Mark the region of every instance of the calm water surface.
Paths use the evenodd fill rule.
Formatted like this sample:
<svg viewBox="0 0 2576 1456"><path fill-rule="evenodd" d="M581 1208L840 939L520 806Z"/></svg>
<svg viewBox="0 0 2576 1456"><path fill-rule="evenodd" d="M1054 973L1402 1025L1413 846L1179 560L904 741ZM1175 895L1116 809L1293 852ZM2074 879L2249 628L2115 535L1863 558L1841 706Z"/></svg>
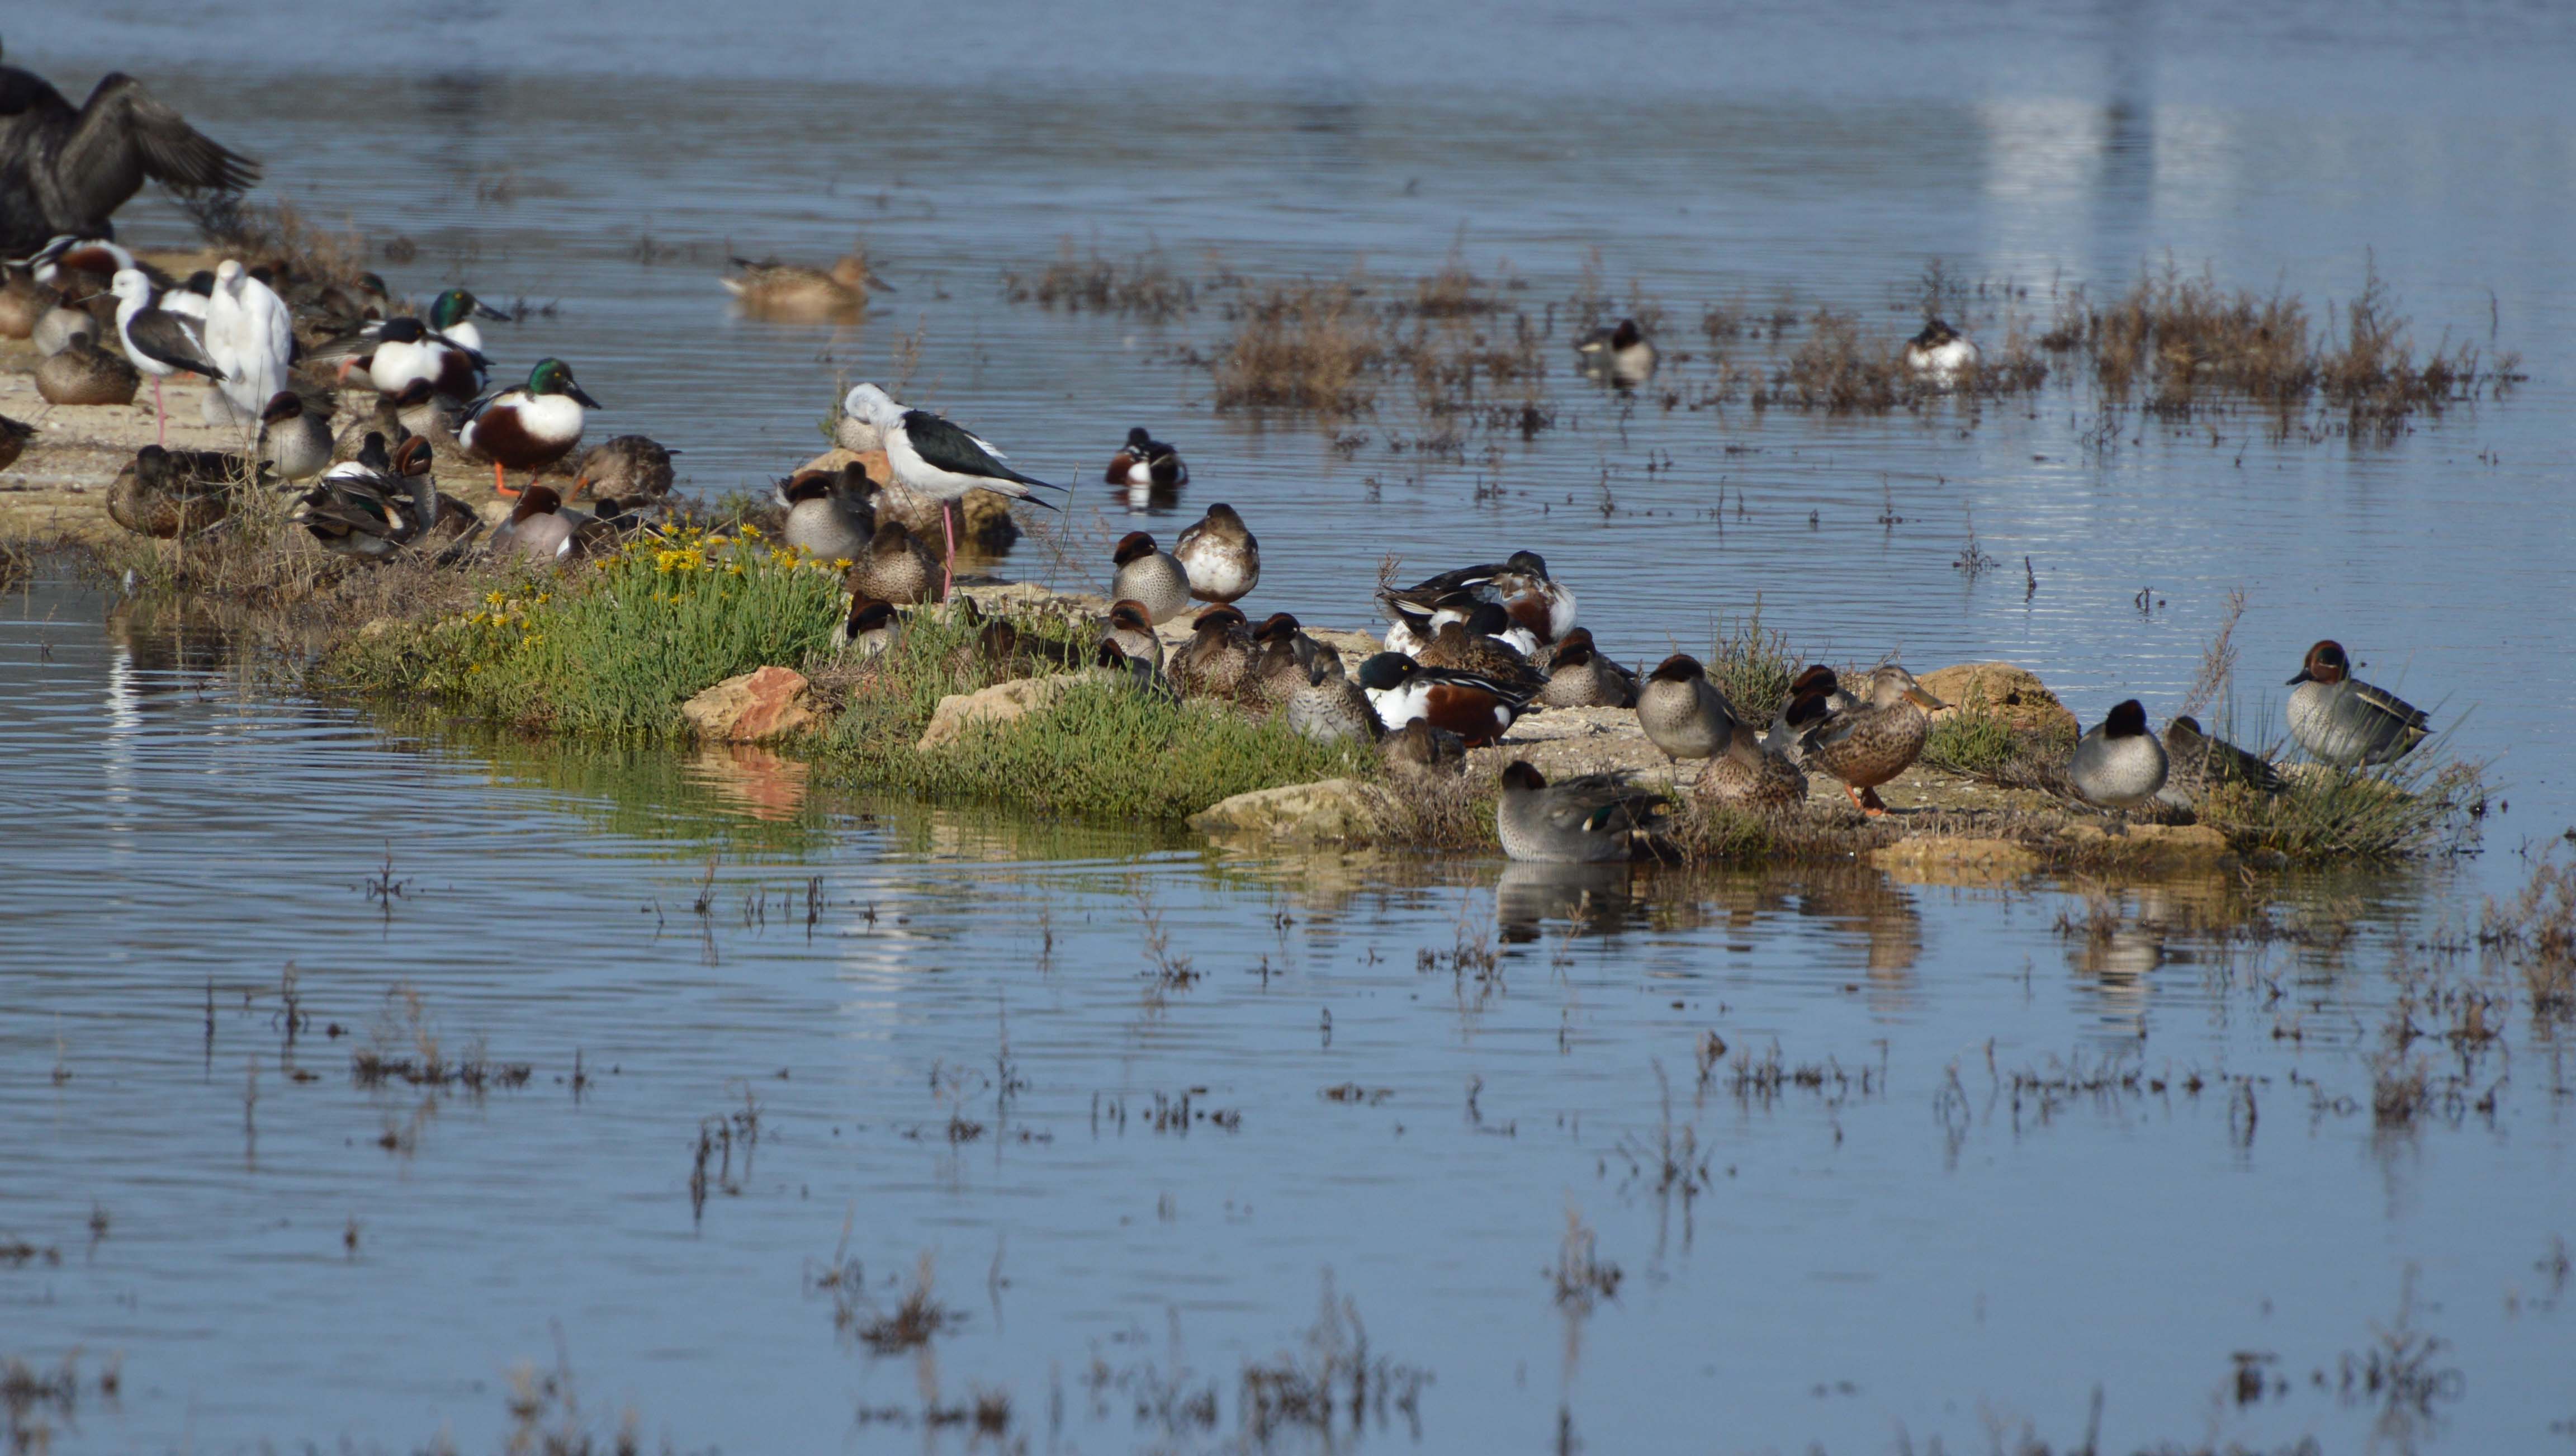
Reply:
<svg viewBox="0 0 2576 1456"><path fill-rule="evenodd" d="M708 492L761 483L811 452L838 373L891 375L918 331L911 389L1063 478L1089 478L1131 422L1184 445L1198 481L1162 532L1227 498L1264 538L1263 605L1356 623L1386 551L1424 568L1542 548L1615 655L1651 659L1750 609L1814 652L2029 664L2090 719L2121 695L2172 710L2231 586L2248 591L2238 714L2270 724L2301 648L2331 633L2440 718L2501 785L2481 855L2406 874L2264 883L2293 939L2242 942L2243 885L2113 889L2118 932L2064 935L2080 886L1994 892L1839 876L1562 879L1486 862L1218 859L1181 840L810 792L792 763L580 752L366 718L259 687L224 650L55 580L8 598L0 681L0 1235L39 1252L0 1273L0 1359L124 1358L120 1398L36 1411L61 1451L501 1444L509 1367L569 1355L586 1413L692 1449L965 1449L919 1412L1001 1390L1030 1449L1209 1448L1239 1436L1246 1366L1304 1359L1325 1282L1358 1309L1372 1354L1431 1379L1364 1447L1588 1450L1976 1448L1996 1427L2076 1442L2098 1385L2106 1450L2171 1441L2497 1451L2563 1444L2572 1341L2556 1262L2576 1204L2561 1043L2517 1008L2483 1052L2417 1042L2442 1097L2412 1130L2373 1126L2373 1061L2410 971L2474 981L2494 968L2442 953L2576 816L2568 779L2570 547L2570 22L2553 10L1904 7L1813 21L1758 10L1121 12L774 13L711 34L686 6L354 20L334 8L212 5L12 27L9 55L75 89L111 64L142 73L314 215L418 244L393 281L556 303L499 341L507 362L555 352ZM1163 328L1006 302L1000 275L1043 267L1064 237L1120 259L1153 245L1191 275L1411 277L1457 249L1561 308L1594 248L1610 290L1662 303L1686 348L1702 305L1783 292L1902 323L1929 258L2045 317L2054 287L2119 288L2145 260L2340 301L2375 262L2428 343L2448 331L2524 355L2516 395L2382 441L2140 427L2088 450L2088 397L1863 421L1623 405L1566 371L1549 385L1560 428L1461 466L1387 448L1418 428L1397 389L1346 459L1312 423L1216 415L1201 367L1227 326L1215 302ZM897 288L855 329L792 329L729 318L712 275L728 250L826 258L861 230ZM957 1326L920 1355L877 1356L841 1333L817 1276L847 1257L882 1312L925 1258ZM350 1048L418 1044L530 1067L528 1085L476 1094L356 1085ZM2395 1330L2437 1338L2424 1409L2341 1388ZM1590 1306L1554 1291L1570 1218L1624 1277ZM760 1131L691 1198L701 1131L752 1106ZM1139 1419L1139 1399L1214 1386L1213 1429ZM1072 524L1096 557L1126 510L1087 490ZM183 239L176 212L148 198L122 220L138 241ZM1985 550L2038 576L1953 570L1971 519ZM2235 1351L2288 1387L2240 1404ZM308 1023L289 1044L280 991L288 964ZM1820 1085L1754 1078L1771 1047ZM1712 1030L1732 1049L1702 1085L1696 1052Z"/></svg>

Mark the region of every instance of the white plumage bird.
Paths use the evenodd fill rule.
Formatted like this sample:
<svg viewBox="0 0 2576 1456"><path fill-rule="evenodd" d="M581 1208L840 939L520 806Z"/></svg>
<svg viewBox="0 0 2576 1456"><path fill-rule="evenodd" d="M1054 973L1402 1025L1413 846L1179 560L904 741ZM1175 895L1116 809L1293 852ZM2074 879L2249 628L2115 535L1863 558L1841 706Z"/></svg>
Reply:
<svg viewBox="0 0 2576 1456"><path fill-rule="evenodd" d="M227 259L218 266L206 321L204 342L209 356L226 371L218 387L240 421L256 421L274 396L285 389L294 343L291 313L281 298L265 284L248 274L237 260Z"/></svg>
<svg viewBox="0 0 2576 1456"><path fill-rule="evenodd" d="M843 404L845 430L841 442L870 437L884 449L897 484L941 502L946 574L953 586L954 532L948 506L977 487L1053 509L1052 505L1033 496L1030 488L1066 489L1025 475L1002 463L1002 452L970 432L938 416L900 404L875 383L862 383L849 390Z"/></svg>

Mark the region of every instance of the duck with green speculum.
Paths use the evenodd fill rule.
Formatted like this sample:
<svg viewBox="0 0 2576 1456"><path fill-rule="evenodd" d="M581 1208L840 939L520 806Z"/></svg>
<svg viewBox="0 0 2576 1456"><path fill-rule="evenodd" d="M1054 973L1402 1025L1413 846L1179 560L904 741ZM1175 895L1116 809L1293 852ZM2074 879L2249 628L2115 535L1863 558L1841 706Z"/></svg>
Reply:
<svg viewBox="0 0 2576 1456"><path fill-rule="evenodd" d="M1661 795L1635 787L1617 774L1588 775L1551 784L1533 765L1517 759L1502 772L1496 827L1507 857L1519 861L1587 863L1625 861L1650 848L1669 803Z"/></svg>
<svg viewBox="0 0 2576 1456"><path fill-rule="evenodd" d="M581 440L585 408L604 408L583 390L564 361L550 357L537 361L525 385L497 392L473 402L457 438L466 449L493 463L496 493L506 497L515 494L506 485L506 471L518 470L534 473L561 460Z"/></svg>
<svg viewBox="0 0 2576 1456"><path fill-rule="evenodd" d="M2286 709L2291 736L2310 754L2323 763L2345 768L2384 764L2402 757L2430 734L2426 713L2386 690L2352 678L2350 657L2337 641L2321 640L2311 647L2298 674L2288 681L2294 689Z"/></svg>

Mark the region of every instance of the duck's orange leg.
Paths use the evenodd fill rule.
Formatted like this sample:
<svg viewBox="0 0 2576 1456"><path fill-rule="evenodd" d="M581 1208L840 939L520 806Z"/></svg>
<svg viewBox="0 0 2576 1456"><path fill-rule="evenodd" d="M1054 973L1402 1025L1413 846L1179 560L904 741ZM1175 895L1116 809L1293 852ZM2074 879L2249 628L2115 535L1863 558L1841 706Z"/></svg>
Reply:
<svg viewBox="0 0 2576 1456"><path fill-rule="evenodd" d="M1866 817L1881 817L1888 813L1888 807L1873 787L1861 791L1858 800Z"/></svg>
<svg viewBox="0 0 2576 1456"><path fill-rule="evenodd" d="M515 498L517 493L507 488L504 468L500 462L495 461L495 493L505 498Z"/></svg>

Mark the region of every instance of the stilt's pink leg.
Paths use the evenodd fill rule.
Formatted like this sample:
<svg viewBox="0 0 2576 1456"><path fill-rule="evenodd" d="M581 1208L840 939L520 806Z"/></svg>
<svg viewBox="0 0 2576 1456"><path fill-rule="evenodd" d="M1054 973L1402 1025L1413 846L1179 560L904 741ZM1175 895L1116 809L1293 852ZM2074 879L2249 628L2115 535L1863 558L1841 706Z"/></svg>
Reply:
<svg viewBox="0 0 2576 1456"><path fill-rule="evenodd" d="M953 586L953 565L955 550L953 531L951 524L949 502L942 500L943 541L945 549L943 565L943 583L942 602L948 600Z"/></svg>

